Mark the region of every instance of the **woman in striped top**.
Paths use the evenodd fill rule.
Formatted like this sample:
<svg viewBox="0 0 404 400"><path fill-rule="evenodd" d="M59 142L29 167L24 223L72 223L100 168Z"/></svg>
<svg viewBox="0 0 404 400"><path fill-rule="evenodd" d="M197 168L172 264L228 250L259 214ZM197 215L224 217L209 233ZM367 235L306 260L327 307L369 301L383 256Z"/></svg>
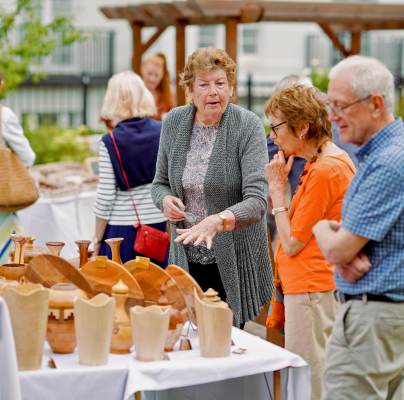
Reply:
<svg viewBox="0 0 404 400"><path fill-rule="evenodd" d="M102 137L99 153L99 181L94 209L96 220L94 247L96 254L111 256L109 246L102 242L106 239L116 237L124 237L121 249L121 258L123 263L136 257L133 246L136 235L135 225L139 222L135 214L131 197L135 202L139 215L142 224L147 224L165 232L166 226L165 217L153 204L150 193L150 188L154 175L160 135L161 123L150 118L155 112L155 106L153 96L148 90L139 76L129 70L115 75L109 80L101 115L102 119L110 132ZM112 132L129 182L129 191L121 171L118 159L111 136Z"/></svg>

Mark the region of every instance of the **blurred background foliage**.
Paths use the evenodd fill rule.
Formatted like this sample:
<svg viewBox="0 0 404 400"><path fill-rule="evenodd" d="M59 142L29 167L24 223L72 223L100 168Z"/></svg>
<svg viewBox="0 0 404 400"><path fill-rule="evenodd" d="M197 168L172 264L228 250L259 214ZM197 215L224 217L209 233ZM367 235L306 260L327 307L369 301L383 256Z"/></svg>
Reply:
<svg viewBox="0 0 404 400"><path fill-rule="evenodd" d="M13 8L8 7L7 9L0 3L0 72L3 76L5 81L5 85L0 97L4 97L6 92L13 89L21 84L31 75L34 82L39 80L45 76L40 70L39 66L41 58L48 56L59 46L68 46L72 44L76 41L85 40L85 38L74 26L70 18L58 17L46 23L42 23L38 10L38 2L34 0L15 0Z"/></svg>
<svg viewBox="0 0 404 400"><path fill-rule="evenodd" d="M29 141L36 155L35 164L41 164L62 161L75 161L82 162L85 158L96 155L95 148L100 137L101 132L92 130L84 126L77 128L65 129L55 126L44 126L31 130L26 130L25 134Z"/></svg>

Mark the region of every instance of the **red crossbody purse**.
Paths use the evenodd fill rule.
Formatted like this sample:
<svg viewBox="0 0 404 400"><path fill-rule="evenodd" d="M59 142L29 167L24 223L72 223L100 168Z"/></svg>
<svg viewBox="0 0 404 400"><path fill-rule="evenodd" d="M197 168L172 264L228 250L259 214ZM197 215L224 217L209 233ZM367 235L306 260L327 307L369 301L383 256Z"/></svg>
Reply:
<svg viewBox="0 0 404 400"><path fill-rule="evenodd" d="M142 224L133 198L133 194L131 193L128 179L124 168L119 150L112 131L110 134L115 150L123 177L128 190L131 194L131 198L134 210L138 223L134 225L136 232L136 237L134 243L134 251L137 253L156 260L160 262L164 261L168 250L170 241L168 233L159 230L148 225Z"/></svg>

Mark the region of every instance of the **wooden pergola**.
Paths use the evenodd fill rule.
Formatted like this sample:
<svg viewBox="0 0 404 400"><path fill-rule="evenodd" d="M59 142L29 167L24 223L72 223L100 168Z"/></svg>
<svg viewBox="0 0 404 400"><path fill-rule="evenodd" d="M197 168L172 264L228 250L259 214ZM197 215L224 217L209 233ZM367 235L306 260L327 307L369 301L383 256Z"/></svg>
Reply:
<svg viewBox="0 0 404 400"><path fill-rule="evenodd" d="M273 21L282 22L308 22L317 23L336 48L344 57L359 53L361 48L361 33L368 30L404 29L404 4L335 3L273 1L237 0L179 0L168 3L145 3L137 5L102 7L101 11L110 19L127 19L132 29L133 41L132 68L139 74L142 56L169 26L174 26L176 30L176 66L177 84L176 91L178 104L185 103L185 94L178 84L178 75L183 70L185 63L185 30L187 25L224 24L226 29L226 50L233 59L237 61L237 26L241 23L252 23ZM155 27L156 31L146 42L142 42L141 32L143 27ZM350 48L346 47L340 40L338 36L339 32L349 32L351 37Z"/></svg>

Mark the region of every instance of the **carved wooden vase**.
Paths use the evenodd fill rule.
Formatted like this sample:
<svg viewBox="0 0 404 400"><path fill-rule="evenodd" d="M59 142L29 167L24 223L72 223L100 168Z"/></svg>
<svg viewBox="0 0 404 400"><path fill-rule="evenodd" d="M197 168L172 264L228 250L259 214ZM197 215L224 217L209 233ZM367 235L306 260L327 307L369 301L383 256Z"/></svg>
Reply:
<svg viewBox="0 0 404 400"><path fill-rule="evenodd" d="M112 261L122 265L122 261L120 255L120 248L121 244L124 239L125 238L109 238L111 239L106 239L105 242L107 243L111 250L112 257Z"/></svg>
<svg viewBox="0 0 404 400"><path fill-rule="evenodd" d="M15 342L18 366L19 370L30 370L39 369L41 366L44 342L45 341L48 310L48 304L49 292L42 285L29 283L22 285L14 286L8 285L4 288L3 295L9 309Z"/></svg>
<svg viewBox="0 0 404 400"><path fill-rule="evenodd" d="M54 241L50 242L46 242L46 245L51 255L52 254L58 256L60 256L60 254L65 244L64 242Z"/></svg>
<svg viewBox="0 0 404 400"><path fill-rule="evenodd" d="M233 313L228 307L227 303L221 301L216 292L210 289L205 295L204 299L200 299L195 289L194 290L196 315L198 326L198 332L200 347L200 352L202 357L226 357L230 355L231 343L231 334L233 318Z"/></svg>
<svg viewBox="0 0 404 400"><path fill-rule="evenodd" d="M113 317L115 306L115 299L103 293L101 293L89 300L81 298L77 298L74 303L75 323L75 327L79 356L79 360L80 364L89 365L105 365L108 361L108 356L111 344Z"/></svg>
<svg viewBox="0 0 404 400"><path fill-rule="evenodd" d="M119 282L112 287L112 295L115 299L116 305L113 323L112 339L111 346L111 353L118 354L122 354L129 353L132 345L132 329L129 316L126 311L125 306L126 301L128 297L129 288L120 279Z"/></svg>
<svg viewBox="0 0 404 400"><path fill-rule="evenodd" d="M51 348L54 353L72 353L76 346L75 324L73 311L75 299L79 297L85 297L85 294L73 284L65 283L55 285L50 289L49 304L50 311L48 319L47 332L47 340Z"/></svg>
<svg viewBox="0 0 404 400"><path fill-rule="evenodd" d="M158 305L162 307L169 307L169 326L166 340L164 348L164 352L168 352L172 351L175 344L179 339L181 335L182 330L184 323L184 318L180 311L174 308L167 298L166 293L166 289L165 285L161 285L160 290L161 294L158 300Z"/></svg>
<svg viewBox="0 0 404 400"><path fill-rule="evenodd" d="M168 331L169 323L169 309L166 307L162 308L158 306L154 305L147 307L137 306L130 308L131 317L133 341L136 353L136 359L143 361L158 361L163 359L165 343Z"/></svg>
<svg viewBox="0 0 404 400"><path fill-rule="evenodd" d="M89 246L91 243L91 241L89 240L78 240L74 242L77 244L79 253L79 268L80 268L87 263L89 255Z"/></svg>

